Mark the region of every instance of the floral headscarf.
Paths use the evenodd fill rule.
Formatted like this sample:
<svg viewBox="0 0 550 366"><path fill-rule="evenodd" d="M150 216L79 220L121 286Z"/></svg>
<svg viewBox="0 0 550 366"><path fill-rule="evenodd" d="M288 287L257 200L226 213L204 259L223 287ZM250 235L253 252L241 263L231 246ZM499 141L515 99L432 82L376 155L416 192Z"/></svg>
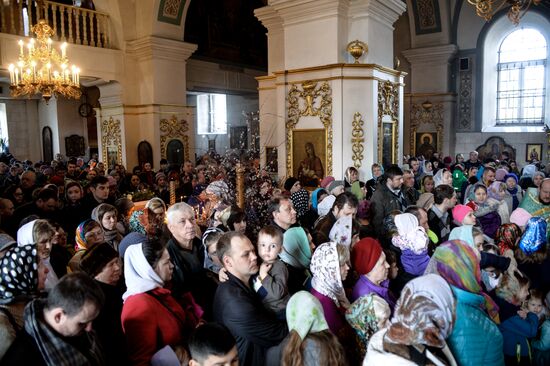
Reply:
<svg viewBox="0 0 550 366"><path fill-rule="evenodd" d="M16 297L23 295L31 295L37 291L38 283L38 263L39 263L36 245L25 245L11 248L7 251L4 257L0 260L2 271L0 271L0 303L3 304L11 303Z"/></svg>
<svg viewBox="0 0 550 366"><path fill-rule="evenodd" d="M78 251L87 249L87 241L85 237L85 227L91 222L95 222L94 220L90 219L88 219L79 224L76 230L75 234L75 240L76 242L75 247L75 251Z"/></svg>
<svg viewBox="0 0 550 366"><path fill-rule="evenodd" d="M517 239L521 237L522 233L521 229L517 224L513 223L508 223L500 226L497 230L495 238L495 244L498 245L500 254L503 255L506 250L515 250L516 246Z"/></svg>
<svg viewBox="0 0 550 366"><path fill-rule="evenodd" d="M330 231L329 236L330 241L349 247L351 245L352 235L352 228L353 220L351 216L345 216L338 219L334 224Z"/></svg>
<svg viewBox="0 0 550 366"><path fill-rule="evenodd" d="M319 300L308 292L304 291L299 291L292 296L289 301L286 308L286 318L289 331L295 330L300 336L303 342L309 333L317 333L329 329L328 325L325 319L323 308Z"/></svg>
<svg viewBox="0 0 550 366"><path fill-rule="evenodd" d="M446 344L445 340L452 332L456 316L455 314L456 302L448 283L442 277L435 274L429 274L412 280L405 286L397 303L391 325L385 336L385 341L405 345L423 345L440 348L444 348Z"/></svg>
<svg viewBox="0 0 550 366"><path fill-rule="evenodd" d="M435 263L438 274L442 276L447 282L450 285L471 293L480 295L484 297L487 311L490 317L498 324L499 322L498 307L494 301L486 294L482 291L481 282L481 274L479 252L465 243L459 240L453 240L442 243L437 249L432 257Z"/></svg>
<svg viewBox="0 0 550 366"><path fill-rule="evenodd" d="M283 246L282 251L279 255L282 261L296 268L309 268L312 254L311 251L308 238L306 233L302 227L294 227L285 231L283 238Z"/></svg>
<svg viewBox="0 0 550 366"><path fill-rule="evenodd" d="M547 244L547 239L546 235L547 223L543 218L539 217L531 217L528 222L524 233L519 242L519 247L525 254L529 255L539 250L542 246Z"/></svg>
<svg viewBox="0 0 550 366"><path fill-rule="evenodd" d="M495 181L489 186L487 190L488 196L490 198L492 198L500 202L503 198L500 193L501 188L505 190L506 192L506 184L500 181Z"/></svg>
<svg viewBox="0 0 550 366"><path fill-rule="evenodd" d="M312 287L320 293L332 299L337 306L349 307L349 302L346 297L341 278L339 258L337 250L337 244L332 242L328 242L318 246L312 257L310 268L313 275L312 282Z"/></svg>
<svg viewBox="0 0 550 366"><path fill-rule="evenodd" d="M363 356L366 351L371 336L379 330L379 322L383 319L389 319L391 313L391 309L386 301L375 293L371 293L361 297L354 301L346 311L346 319L355 331L361 343L359 343Z"/></svg>

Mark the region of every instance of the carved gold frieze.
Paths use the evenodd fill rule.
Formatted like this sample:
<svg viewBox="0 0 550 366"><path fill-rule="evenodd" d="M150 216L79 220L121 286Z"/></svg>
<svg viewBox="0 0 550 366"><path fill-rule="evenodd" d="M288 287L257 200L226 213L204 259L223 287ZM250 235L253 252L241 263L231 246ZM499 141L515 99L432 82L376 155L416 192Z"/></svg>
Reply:
<svg viewBox="0 0 550 366"><path fill-rule="evenodd" d="M410 136L410 143L412 155L416 155L418 153L416 150L417 143L416 134L421 131L426 132L436 132L437 136L436 148L438 152L442 152L443 134L444 127L443 120L444 107L442 103L432 103L427 101L421 104L415 103L412 104L411 109Z"/></svg>
<svg viewBox="0 0 550 366"><path fill-rule="evenodd" d="M383 163L384 159L393 164L397 164L398 160L397 154L398 150L397 141L398 143L399 104L399 84L388 81L378 82L378 160ZM385 152L387 155L388 151L390 156L383 156ZM388 131L391 136L388 138Z"/></svg>
<svg viewBox="0 0 550 366"><path fill-rule="evenodd" d="M325 130L326 142L326 170L325 175L332 175L332 150L333 138L332 115L332 91L328 82L322 82L319 86L317 81L305 81L299 84L292 84L288 93L288 115L286 123L287 174L287 176L292 176L295 168L293 162L293 132L300 118L306 116L311 116L318 117L323 125Z"/></svg>
<svg viewBox="0 0 550 366"><path fill-rule="evenodd" d="M183 143L184 151L184 155L187 160L190 156L189 145L189 138L187 134L189 127L187 121L183 119L179 120L175 114L169 119L160 119L160 130L161 134L160 139L161 153L161 157L166 160L167 156L167 147L170 141L174 140L178 140Z"/></svg>
<svg viewBox="0 0 550 366"><path fill-rule="evenodd" d="M114 168L114 163L118 164L122 164L122 145L121 124L120 120L116 120L111 116L108 120L104 120L101 125L102 155L102 161L106 164L108 169Z"/></svg>
<svg viewBox="0 0 550 366"><path fill-rule="evenodd" d="M352 122L352 136L351 140L352 144L352 160L354 161L354 165L358 170L362 165L364 148L363 144L364 140L364 135L363 126L364 122L360 113L357 112L354 114L354 118Z"/></svg>

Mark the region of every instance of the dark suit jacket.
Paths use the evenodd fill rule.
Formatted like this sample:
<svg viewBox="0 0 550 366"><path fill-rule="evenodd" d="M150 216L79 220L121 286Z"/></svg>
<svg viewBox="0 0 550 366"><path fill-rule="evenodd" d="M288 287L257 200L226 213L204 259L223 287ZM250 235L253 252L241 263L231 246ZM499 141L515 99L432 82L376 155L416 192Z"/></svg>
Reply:
<svg viewBox="0 0 550 366"><path fill-rule="evenodd" d="M288 333L286 323L277 319L264 308L260 299L253 289L249 288L232 274L228 273L229 280L219 285L215 295L213 308L215 321L223 324L229 328L237 343L240 365L249 366L264 365L266 352L268 348L278 345Z"/></svg>

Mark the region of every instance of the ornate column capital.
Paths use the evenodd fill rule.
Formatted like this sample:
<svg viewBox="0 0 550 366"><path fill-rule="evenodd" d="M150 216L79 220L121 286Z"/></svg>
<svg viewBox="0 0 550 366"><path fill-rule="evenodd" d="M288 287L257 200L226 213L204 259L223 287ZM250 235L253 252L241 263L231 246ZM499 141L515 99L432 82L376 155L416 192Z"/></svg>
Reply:
<svg viewBox="0 0 550 366"><path fill-rule="evenodd" d="M189 43L152 36L149 36L126 42L126 49L127 53L135 57L139 61L155 59L162 59L171 61L184 62L190 57L197 48L197 45Z"/></svg>
<svg viewBox="0 0 550 366"><path fill-rule="evenodd" d="M413 65L419 63L423 64L438 65L445 64L449 63L456 53L458 49L456 45L452 44L437 46L431 47L415 48L403 51L402 52L408 61Z"/></svg>
<svg viewBox="0 0 550 366"><path fill-rule="evenodd" d="M372 17L380 21L393 29L393 25L397 20L406 10L406 4L399 0L351 0L349 8L349 16L352 20L364 17Z"/></svg>

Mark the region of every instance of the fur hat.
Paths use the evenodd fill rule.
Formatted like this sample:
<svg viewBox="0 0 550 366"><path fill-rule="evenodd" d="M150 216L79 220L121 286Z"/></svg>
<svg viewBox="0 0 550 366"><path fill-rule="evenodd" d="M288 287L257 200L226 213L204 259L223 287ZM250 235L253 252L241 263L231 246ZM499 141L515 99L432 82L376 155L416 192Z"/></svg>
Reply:
<svg viewBox="0 0 550 366"><path fill-rule="evenodd" d="M3 251L8 249L18 243L9 235L4 233L0 233L0 251Z"/></svg>
<svg viewBox="0 0 550 366"><path fill-rule="evenodd" d="M107 243L104 242L93 246L93 247L85 252L80 262L80 267L82 271L86 272L89 276L93 278L101 272L109 262L118 257L118 253Z"/></svg>

